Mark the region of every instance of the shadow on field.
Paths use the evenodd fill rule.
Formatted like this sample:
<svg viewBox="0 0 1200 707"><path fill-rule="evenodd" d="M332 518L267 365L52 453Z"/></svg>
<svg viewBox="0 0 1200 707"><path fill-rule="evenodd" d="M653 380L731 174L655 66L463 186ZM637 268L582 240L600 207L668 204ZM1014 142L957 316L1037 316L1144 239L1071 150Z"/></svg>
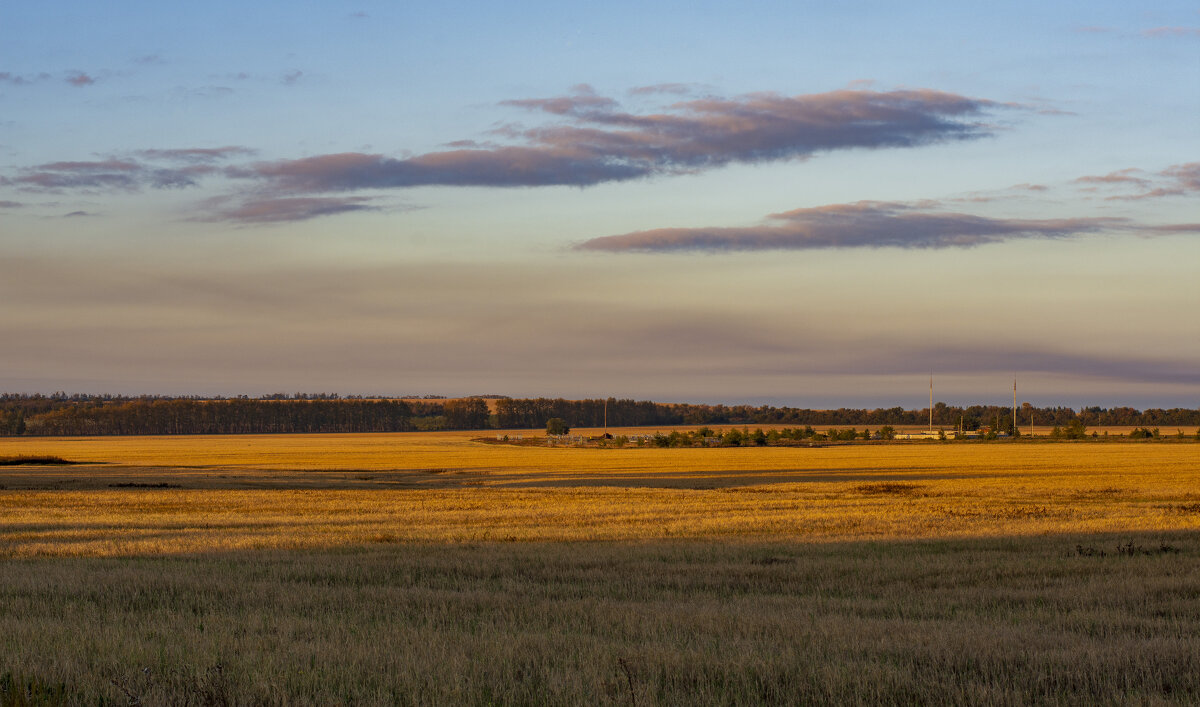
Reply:
<svg viewBox="0 0 1200 707"><path fill-rule="evenodd" d="M1193 638L1200 633L1200 533L1130 533L948 540L787 543L722 542L385 544L336 550L266 551L132 558L15 559L0 564L0 704L35 702L167 704L267 703L572 704L1071 704L1200 702L1200 658Z"/></svg>
<svg viewBox="0 0 1200 707"><path fill-rule="evenodd" d="M744 470L740 469L692 471L668 469L658 473L626 472L616 469L593 472L582 470L503 472L474 469L434 468L379 470L281 470L238 467L129 467L88 463L62 469L29 466L0 468L0 490L208 489L360 489L375 487L397 489L448 489L484 486L498 488L586 488L613 487L659 489L720 489L777 484L840 482L902 482L1010 477L1014 474L948 472L944 467L914 467L901 470L866 467Z"/></svg>

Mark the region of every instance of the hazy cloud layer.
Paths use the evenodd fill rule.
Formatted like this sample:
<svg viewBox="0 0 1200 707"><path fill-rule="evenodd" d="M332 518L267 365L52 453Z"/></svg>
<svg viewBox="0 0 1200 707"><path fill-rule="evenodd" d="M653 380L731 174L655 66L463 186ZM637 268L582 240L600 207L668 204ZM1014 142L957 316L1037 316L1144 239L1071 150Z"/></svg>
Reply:
<svg viewBox="0 0 1200 707"><path fill-rule="evenodd" d="M897 247L902 248L930 248L969 247L1023 238L1059 238L1113 230L1126 230L1132 225L1124 218L1000 219L942 210L930 203L913 204L865 201L799 209L768 216L765 224L743 228L666 228L595 238L578 245L575 249L612 252L747 251L754 250L789 250Z"/></svg>
<svg viewBox="0 0 1200 707"><path fill-rule="evenodd" d="M933 90L866 91L850 90L795 96L754 94L731 99L707 98L676 103L660 114L636 114L624 111L618 102L580 85L571 96L507 101L505 105L548 114L564 122L527 129L506 128L497 132L519 144L449 150L400 159L378 154L344 153L256 164L232 173L236 176L264 180L271 191L296 194L435 185L508 187L562 185L581 186L667 174L692 172L735 163L745 164L807 158L819 152L858 148L908 147L989 136L995 129L981 118L1002 106L994 102Z"/></svg>
<svg viewBox="0 0 1200 707"><path fill-rule="evenodd" d="M1028 344L1015 346L1001 342L993 342L988 346L948 345L935 348L883 346L854 360L854 370L874 375L909 374L935 369L939 374L977 374L984 371L1019 371L1025 374L1042 373L1098 379L1191 385L1200 384L1200 370L1183 358L1156 358L1152 355L1121 354L1112 352L1102 355L1057 350ZM845 370L844 363L842 367L832 366L825 372L832 373ZM878 355L878 350L886 350L888 355Z"/></svg>
<svg viewBox="0 0 1200 707"><path fill-rule="evenodd" d="M854 284L837 294L864 324L855 331L832 329L802 307L786 318L770 308L734 310L713 303L730 299L726 294L688 304L676 281L663 288L661 269L645 268L638 275L593 261L534 266L488 262L281 265L230 257L203 267L172 269L114 256L97 260L94 253L16 255L9 276L0 280L0 300L27 301L28 307L0 311L0 328L11 334L6 351L11 379L65 371L102 380L196 380L238 393L267 388L328 385L344 393L389 390L388 381L422 381L417 390L443 393L487 383L508 394L565 394L576 386L589 386L589 394L629 386L650 397L745 395L787 390L798 397L820 389L841 403L856 390L870 388L875 399L888 399L898 389L920 405L929 368L936 369L938 391L946 391L945 376L1000 380L994 391L1002 399L1016 371L1024 400L1034 373L1057 385L1075 378L1182 387L1171 394L1196 391L1195 345L1176 349L1118 333L1099 346L1077 346L1068 335L1044 333L1062 325L1037 307L1021 317L1021 335L1006 326L950 340L945 339L947 318L979 316L979 307L917 296L891 307L853 299ZM593 293L613 289L643 294L625 299L589 296L546 298L546 292ZM889 320L914 309L903 336L878 333Z"/></svg>

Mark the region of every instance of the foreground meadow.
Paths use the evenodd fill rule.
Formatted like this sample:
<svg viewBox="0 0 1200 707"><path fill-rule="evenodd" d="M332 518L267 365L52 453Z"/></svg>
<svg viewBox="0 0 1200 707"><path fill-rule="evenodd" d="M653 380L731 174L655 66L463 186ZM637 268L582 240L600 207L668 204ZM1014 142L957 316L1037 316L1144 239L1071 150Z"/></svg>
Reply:
<svg viewBox="0 0 1200 707"><path fill-rule="evenodd" d="M460 432L430 434L0 440L0 455L61 455L77 466L0 468L0 702L187 704L394 703L428 704L1099 703L1194 703L1200 699L1200 604L1200 444L930 444L758 449L560 449L483 444Z"/></svg>
<svg viewBox="0 0 1200 707"><path fill-rule="evenodd" d="M393 544L340 550L264 551L135 558L29 558L0 563L0 704L6 690L49 702L132 704L932 704L1195 704L1200 695L1200 605L1200 544L1191 533L940 541L794 544L684 542L608 543ZM1105 557L1077 553L1080 544L1108 551ZM1151 554L1117 554L1130 541Z"/></svg>

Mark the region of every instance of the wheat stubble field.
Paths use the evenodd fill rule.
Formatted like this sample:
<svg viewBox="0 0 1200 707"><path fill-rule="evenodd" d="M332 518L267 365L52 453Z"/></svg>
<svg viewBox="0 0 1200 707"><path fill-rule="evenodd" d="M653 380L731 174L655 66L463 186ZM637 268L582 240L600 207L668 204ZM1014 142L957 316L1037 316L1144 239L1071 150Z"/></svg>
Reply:
<svg viewBox="0 0 1200 707"><path fill-rule="evenodd" d="M31 702L97 703L730 704L795 703L1195 703L1200 690L1200 444L1132 443L901 444L813 448L573 449L484 444L469 433L0 440L0 456L53 455L78 463L68 466L0 466L0 704Z"/></svg>

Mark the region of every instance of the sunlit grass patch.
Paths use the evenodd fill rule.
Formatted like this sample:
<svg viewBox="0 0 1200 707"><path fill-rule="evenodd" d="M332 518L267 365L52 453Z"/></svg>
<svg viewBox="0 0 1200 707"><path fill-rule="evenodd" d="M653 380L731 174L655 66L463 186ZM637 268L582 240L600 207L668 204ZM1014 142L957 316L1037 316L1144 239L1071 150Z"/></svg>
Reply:
<svg viewBox="0 0 1200 707"><path fill-rule="evenodd" d="M883 538L944 538L1076 532L1183 530L1200 528L1195 489L1200 486L1200 472L1189 447L1178 445L848 447L829 449L708 449L566 450L509 448L476 444L452 434L336 436L301 439L325 468L272 468L289 439L211 439L215 452L196 439L144 440L157 464L165 463L172 443L190 463L237 446L241 466L136 466L126 460L107 465L0 472L0 552L0 556L161 554L260 548L348 547L378 543L711 540L734 542L769 540L820 542ZM121 459L150 452L118 439L90 441L79 450Z"/></svg>

